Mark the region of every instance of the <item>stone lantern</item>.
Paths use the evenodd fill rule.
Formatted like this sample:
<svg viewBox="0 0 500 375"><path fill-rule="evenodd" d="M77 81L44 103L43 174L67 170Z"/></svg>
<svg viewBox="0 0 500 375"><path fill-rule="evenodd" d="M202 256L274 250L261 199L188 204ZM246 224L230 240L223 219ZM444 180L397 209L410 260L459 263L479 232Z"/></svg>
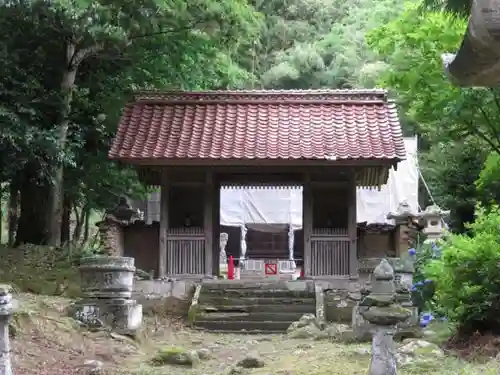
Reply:
<svg viewBox="0 0 500 375"><path fill-rule="evenodd" d="M397 371L393 337L397 330L397 324L406 320L411 316L411 312L407 309L397 303L393 269L386 259L382 259L381 263L377 266L373 272L373 283L372 292L359 303L361 317L371 324L372 340L372 354L368 375L396 375Z"/></svg>
<svg viewBox="0 0 500 375"><path fill-rule="evenodd" d="M422 231L427 237L424 243L429 243L434 242L442 237L445 229L444 226L443 218L449 216L450 212L445 210L440 209L437 205L431 205L426 208L420 215L424 222L424 228Z"/></svg>

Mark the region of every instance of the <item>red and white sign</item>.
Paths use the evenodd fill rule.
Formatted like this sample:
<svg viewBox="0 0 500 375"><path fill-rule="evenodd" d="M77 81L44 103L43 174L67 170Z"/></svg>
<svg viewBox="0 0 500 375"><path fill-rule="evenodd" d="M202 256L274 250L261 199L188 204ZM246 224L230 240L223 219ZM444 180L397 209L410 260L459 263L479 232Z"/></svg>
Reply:
<svg viewBox="0 0 500 375"><path fill-rule="evenodd" d="M276 263L265 263L264 269L265 271L265 275L277 275L278 273L278 264Z"/></svg>

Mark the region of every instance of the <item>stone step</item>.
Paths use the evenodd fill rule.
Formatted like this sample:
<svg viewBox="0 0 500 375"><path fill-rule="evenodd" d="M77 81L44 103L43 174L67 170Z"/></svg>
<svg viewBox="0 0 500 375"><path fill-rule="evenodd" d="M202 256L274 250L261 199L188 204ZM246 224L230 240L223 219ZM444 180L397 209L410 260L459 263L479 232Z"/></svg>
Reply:
<svg viewBox="0 0 500 375"><path fill-rule="evenodd" d="M264 332L268 333L273 332L282 333L286 331L293 321L223 321L195 321L194 326L197 328L202 328L207 330L225 332L236 332L243 333L242 331L249 333L253 331L257 331L260 333Z"/></svg>
<svg viewBox="0 0 500 375"><path fill-rule="evenodd" d="M208 329L200 327L193 327L193 329L201 331L204 330L209 330L210 333L219 334L242 334L261 335L270 337L277 335L281 335L285 333L285 331L279 330L275 331L269 330L253 330L249 331L233 330L228 330Z"/></svg>
<svg viewBox="0 0 500 375"><path fill-rule="evenodd" d="M266 296L250 296L242 297L216 296L204 294L200 294L198 301L198 305L202 306L206 305L215 307L248 306L273 305L281 305L282 308L286 308L292 305L302 305L315 306L315 298L311 296L305 297L292 297L274 296L270 297Z"/></svg>
<svg viewBox="0 0 500 375"><path fill-rule="evenodd" d="M286 307L282 304L261 304L263 303L256 304L250 303L246 305L212 305L206 304L202 305L198 304L198 310L204 312L215 312L228 313L232 312L237 313L258 313L262 312L271 313L282 313L286 309L286 313L293 313L302 315L309 313L315 314L316 310L315 301L311 299L310 303L304 304L287 304Z"/></svg>
<svg viewBox="0 0 500 375"><path fill-rule="evenodd" d="M313 280L265 280L261 279L259 280L206 280L202 282L202 290L224 290L228 289L251 290L287 290L308 291L314 293L315 289Z"/></svg>
<svg viewBox="0 0 500 375"><path fill-rule="evenodd" d="M255 297L280 297L303 298L311 298L315 296L315 293L307 291L303 291L285 290L258 289L248 290L228 288L224 289L217 289L205 290L202 286L200 293L200 298L206 296L213 297L211 296L230 297Z"/></svg>
<svg viewBox="0 0 500 375"><path fill-rule="evenodd" d="M288 312L275 313L263 312L244 313L230 312L231 313L223 312L207 312L196 315L196 320L205 321L227 321L225 322L234 321L257 322L277 322L286 321L284 322L296 321L300 319L302 315L300 314Z"/></svg>

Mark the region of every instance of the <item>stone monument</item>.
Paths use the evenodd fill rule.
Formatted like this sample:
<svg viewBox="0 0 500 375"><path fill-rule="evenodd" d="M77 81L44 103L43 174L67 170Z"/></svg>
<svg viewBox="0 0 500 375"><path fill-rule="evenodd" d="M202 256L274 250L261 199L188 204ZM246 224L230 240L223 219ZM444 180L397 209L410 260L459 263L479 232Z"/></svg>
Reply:
<svg viewBox="0 0 500 375"><path fill-rule="evenodd" d="M93 256L82 259L80 266L82 294L84 298L76 304L75 318L88 325L94 327L108 326L118 333L134 335L142 326L142 305L138 304L131 298L133 289L135 269L133 258L123 256L122 225L132 222L137 210L132 210L123 197L116 209L108 211L104 220L99 224L102 255Z"/></svg>
<svg viewBox="0 0 500 375"><path fill-rule="evenodd" d="M227 256L226 249L225 251L228 241L228 233L223 232L221 233L220 234L220 264L227 264Z"/></svg>
<svg viewBox="0 0 500 375"><path fill-rule="evenodd" d="M10 289L8 286L2 285L0 288L0 375L13 375L10 355L9 322L14 311L13 301Z"/></svg>
<svg viewBox="0 0 500 375"><path fill-rule="evenodd" d="M225 278L227 276L228 268L228 260L226 250L225 251L228 241L228 233L222 232L221 234L220 232L219 243L220 248L219 261L219 268L220 276Z"/></svg>
<svg viewBox="0 0 500 375"><path fill-rule="evenodd" d="M371 293L364 298L360 303L360 313L365 320L370 323L372 335L372 355L370 364L369 375L397 375L397 369L394 345L394 336L397 324L404 321L410 317L411 312L396 302L396 290L394 280L394 271L387 260L383 259L380 264L376 267L373 273Z"/></svg>

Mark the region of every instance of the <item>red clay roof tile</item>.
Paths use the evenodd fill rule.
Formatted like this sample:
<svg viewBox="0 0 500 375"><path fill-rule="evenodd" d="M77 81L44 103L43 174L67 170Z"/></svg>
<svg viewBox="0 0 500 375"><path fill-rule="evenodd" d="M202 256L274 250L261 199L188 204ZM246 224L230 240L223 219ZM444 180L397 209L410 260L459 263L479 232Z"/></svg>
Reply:
<svg viewBox="0 0 500 375"><path fill-rule="evenodd" d="M304 91L164 92L143 92L126 106L109 154L110 158L132 162L137 161L159 161L169 159L216 159L220 160L281 159L337 160L342 159L384 159L401 160L405 158L404 142L395 104L388 100L384 90L336 90L320 91Z"/></svg>

